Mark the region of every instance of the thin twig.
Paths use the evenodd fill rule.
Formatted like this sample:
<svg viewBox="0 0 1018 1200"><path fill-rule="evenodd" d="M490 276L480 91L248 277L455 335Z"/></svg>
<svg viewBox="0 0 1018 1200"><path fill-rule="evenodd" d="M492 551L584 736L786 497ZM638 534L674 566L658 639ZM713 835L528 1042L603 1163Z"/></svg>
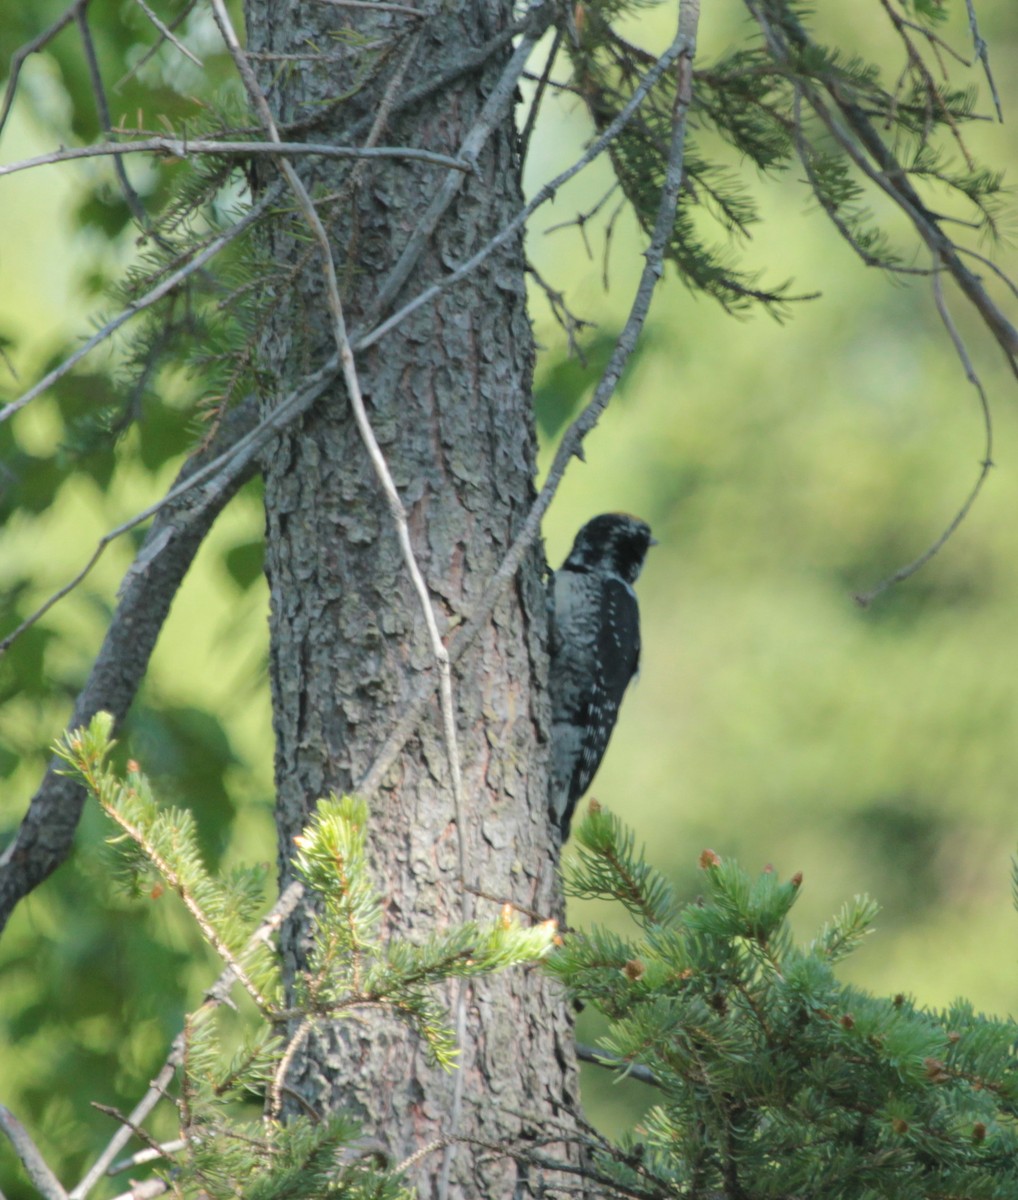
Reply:
<svg viewBox="0 0 1018 1200"><path fill-rule="evenodd" d="M624 194L616 206L614 211L607 221L603 238L602 287L606 293L610 290L609 283L609 259L616 223L621 215L626 210L627 202Z"/></svg>
<svg viewBox="0 0 1018 1200"><path fill-rule="evenodd" d="M398 159L423 162L464 174L471 170L471 165L446 155L411 147L373 147L337 146L329 143L236 141L201 138L178 138L161 135L154 135L141 140L60 149L31 158L0 166L0 177L47 165L75 160L138 153L152 153L183 160L197 154L234 158L245 158L257 155L299 157L312 156L336 159Z"/></svg>
<svg viewBox="0 0 1018 1200"><path fill-rule="evenodd" d="M582 1043L577 1043L575 1048L578 1059L599 1067L622 1072L624 1076L658 1088L663 1086L660 1081L649 1068L640 1064L630 1062L617 1056Z"/></svg>
<svg viewBox="0 0 1018 1200"><path fill-rule="evenodd" d="M75 14L75 19L81 41L100 124L104 133L108 136L111 130L112 122L108 102L94 43L84 7ZM150 221L139 196L128 178L122 156L115 155L113 161L121 192L130 211L139 224L146 229L150 227Z"/></svg>
<svg viewBox="0 0 1018 1200"><path fill-rule="evenodd" d="M621 185L615 180L599 199L588 209L566 220L547 226L543 231L544 236L568 228L579 227L582 231L587 223L602 209ZM587 245L588 255L590 252L589 244ZM586 241L584 234L585 246Z"/></svg>
<svg viewBox="0 0 1018 1200"><path fill-rule="evenodd" d="M314 1027L313 1018L305 1015L292 1036L275 1070L269 1091L268 1115L272 1119L279 1119L281 1112L284 1087L288 1072L297 1053L307 1040Z"/></svg>
<svg viewBox="0 0 1018 1200"><path fill-rule="evenodd" d="M159 52L166 39L161 35L154 45L149 48L142 56L114 85L114 90L120 90L128 80L136 76L141 69ZM173 31L186 21L199 0L189 0L184 8L178 12L167 27L168 31Z"/></svg>
<svg viewBox="0 0 1018 1200"><path fill-rule="evenodd" d="M160 1144L155 1148L149 1147L135 1153L112 1164L106 1174L111 1177L157 1159L169 1156L187 1147L187 1139L179 1138Z"/></svg>
<svg viewBox="0 0 1018 1200"><path fill-rule="evenodd" d="M989 64L988 47L979 30L975 9L975 0L966 0L966 5L969 21L969 26L975 52L983 66L984 72L991 94L999 121L1003 123L1003 115L1001 102L994 78Z"/></svg>
<svg viewBox="0 0 1018 1200"><path fill-rule="evenodd" d="M968 247L958 246L959 253L967 255L975 259L986 267L997 276L1000 281L1005 285L1014 297L1018 300L1018 284L995 263L984 255Z"/></svg>
<svg viewBox="0 0 1018 1200"><path fill-rule="evenodd" d="M171 27L167 26L149 6L144 0L133 0L160 34L162 39L173 44L176 49L200 69L205 69L201 59L173 34Z"/></svg>
<svg viewBox="0 0 1018 1200"><path fill-rule="evenodd" d="M126 1128L148 1148L148 1152L154 1157L161 1157L163 1152L157 1140L142 1127L134 1123L130 1117L126 1116L116 1107L93 1101L91 1106L98 1111L112 1118Z"/></svg>
<svg viewBox="0 0 1018 1200"><path fill-rule="evenodd" d="M529 15L509 25L480 46L466 50L463 56L454 60L416 87L409 90L399 97L392 108L394 113L416 111L425 100L442 91L465 74L483 67L493 55L526 30L529 23ZM352 142L374 123L374 114L368 114L352 124L347 131Z"/></svg>
<svg viewBox="0 0 1018 1200"><path fill-rule="evenodd" d="M542 276L533 263L528 263L527 270L544 293L553 316L566 335L569 355L575 356L585 368L587 364L581 343L577 340L577 335L585 328L592 328L596 326L596 322L577 316L569 309L563 292L556 289Z"/></svg>
<svg viewBox="0 0 1018 1200"><path fill-rule="evenodd" d="M970 358L967 349L946 305L939 270L934 269L932 279L934 300L939 314L965 372L966 379L976 390L979 400L985 436L984 451L977 479L966 499L942 534L914 561L898 569L867 592L855 595L855 600L862 607L867 607L885 591L915 574L939 552L965 519L980 493L993 467L993 434L992 415L987 394Z"/></svg>
<svg viewBox="0 0 1018 1200"><path fill-rule="evenodd" d="M526 162L532 137L545 93L549 84L551 74L564 37L563 29L556 28L555 34L531 101L525 124L520 136L520 147L519 152L521 161Z"/></svg>
<svg viewBox="0 0 1018 1200"><path fill-rule="evenodd" d="M373 147L380 139L387 126L394 107L397 103L403 89L405 76L420 44L424 29L424 25L419 25L408 39L402 55L386 82L370 129L361 148ZM368 165L367 159L357 162L349 173L338 193L329 199L329 204L334 206L333 222L346 212L356 212L355 206L351 204L352 198L359 189ZM352 269L353 255L348 255L347 270ZM308 253L314 253L314 246L308 246ZM334 228L330 222L330 233Z"/></svg>

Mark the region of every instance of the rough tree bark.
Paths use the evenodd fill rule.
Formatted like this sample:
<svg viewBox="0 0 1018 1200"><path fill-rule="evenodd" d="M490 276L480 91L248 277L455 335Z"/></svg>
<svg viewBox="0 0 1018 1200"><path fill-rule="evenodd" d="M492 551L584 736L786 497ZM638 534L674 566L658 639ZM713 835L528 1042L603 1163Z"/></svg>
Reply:
<svg viewBox="0 0 1018 1200"><path fill-rule="evenodd" d="M286 883L291 843L318 796L350 789L364 773L432 659L422 614L400 555L393 521L357 432L345 393L340 385L279 443L264 465L281 875ZM434 602L447 626L469 612L517 531L534 493L535 443L531 405L532 336L525 310L522 245L517 242L468 279L414 314L357 361L371 420L410 516L412 540ZM540 555L535 551L454 673L454 695L464 779L465 821L458 829L437 703L372 802L373 865L385 896L387 928L417 936L462 917L458 838L465 838L465 885L479 916L497 913L490 896L511 900L529 912L554 916L561 907L546 801L545 618ZM421 1050L396 1022L376 1013L314 1035L297 1056L287 1084L320 1111L354 1110L397 1163L452 1133L496 1144L547 1124L577 1094L570 1019L558 995L539 972L517 972L470 988L462 1052L462 1112L454 1118L456 1077L428 1067ZM424 20L397 10L248 0L248 44L279 122L314 121L314 139L346 144L393 99L507 28L513 8L506 0L456 0ZM355 167L332 162L300 167L329 224L350 328L359 327L445 172L405 161ZM401 294L404 299L440 277L494 234L521 203L519 155L511 111L506 111ZM483 65L389 122L379 142L456 153L511 52L508 45ZM283 391L306 367L334 352L318 260L311 256L294 293L273 315L265 348ZM510 1196L526 1189L526 1175L511 1159L459 1143L452 1162L451 1196ZM445 1149L423 1154L412 1175L424 1195L439 1194ZM280 226L270 248L282 271L309 245ZM303 916L285 932L284 953L291 981L302 968ZM306 54L310 46L335 54L330 64L269 56ZM351 91L341 105L322 103Z"/></svg>

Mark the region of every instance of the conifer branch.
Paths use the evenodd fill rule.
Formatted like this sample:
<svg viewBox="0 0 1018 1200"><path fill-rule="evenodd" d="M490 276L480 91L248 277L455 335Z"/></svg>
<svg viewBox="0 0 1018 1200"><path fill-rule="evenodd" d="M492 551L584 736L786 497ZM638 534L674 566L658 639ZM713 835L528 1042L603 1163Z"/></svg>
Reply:
<svg viewBox="0 0 1018 1200"><path fill-rule="evenodd" d="M1018 1182L1018 1138L1009 1117L1018 1105L1013 1077L1014 1022L981 1018L962 1002L946 1013L927 1013L900 996L886 1001L837 982L830 964L855 946L873 917L873 904L857 898L802 951L792 945L787 926L788 908L801 883L798 876L783 884L769 871L752 880L732 862L704 852L708 893L629 944L602 930L568 934L547 965L575 998L600 1010L611 1024L600 1049L583 1049L580 1056L627 1075L642 1067L661 1088L662 1098L640 1121L641 1153L634 1158L624 1145L590 1148L591 1166L625 1192L637 1181L654 1195L706 1196L799 1195L808 1179L811 1192L831 1194L871 1177L887 1195L917 1187L924 1195L978 1195L1008 1200ZM593 862L579 867L579 884L587 894L613 895L613 881L601 881Z"/></svg>
<svg viewBox="0 0 1018 1200"><path fill-rule="evenodd" d="M941 230L937 217L929 211L909 181L902 167L863 110L835 77L825 76L816 84L796 67L795 53L818 52L800 23L792 21L780 28L758 0L746 0L747 7L759 25L772 56L793 78L819 119L855 166L903 211L922 240L977 310L985 324L1012 363L1018 356L1018 331L988 294L979 279L965 267L954 244Z"/></svg>
<svg viewBox="0 0 1018 1200"><path fill-rule="evenodd" d="M167 1096L169 1087L185 1056L185 1040L183 1030L175 1040L168 1056L149 1089L129 1115L130 1123L139 1126L143 1124L161 1099ZM258 947L266 946L282 924L294 911L303 898L305 891L304 883L292 881L251 935L240 957L245 959ZM122 1127L117 1132L80 1182L70 1193L70 1200L83 1200L104 1176L131 1136L129 1129ZM227 965L206 995L202 1008L213 1008L225 1003L236 981L233 965Z"/></svg>
<svg viewBox="0 0 1018 1200"><path fill-rule="evenodd" d="M154 823L142 807L146 802L144 779L140 777L118 786L103 768L102 761L112 727L112 719L108 713L101 713L93 721L88 730L80 728L70 733L59 752L75 769L110 819L123 830L181 899L205 938L247 991L263 1014L268 1015L272 1010L272 1005L250 978L213 919L200 902L193 885L194 873L180 867L190 850L187 834L183 833L174 849L179 857L177 862L163 849L162 839L154 836ZM107 739L104 747L99 738Z"/></svg>

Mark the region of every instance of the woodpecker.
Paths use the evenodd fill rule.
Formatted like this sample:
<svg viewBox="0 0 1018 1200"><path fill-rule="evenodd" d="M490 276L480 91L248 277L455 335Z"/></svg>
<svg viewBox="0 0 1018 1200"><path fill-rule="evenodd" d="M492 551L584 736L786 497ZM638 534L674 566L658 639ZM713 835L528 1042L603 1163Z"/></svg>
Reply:
<svg viewBox="0 0 1018 1200"><path fill-rule="evenodd" d="M640 649L639 612L633 585L641 571L648 548L656 543L646 522L622 512L596 516L580 529L568 556L553 578L550 590L550 691L552 710L551 812L565 841L577 802L588 788L600 764L615 725L623 694L638 668Z"/></svg>

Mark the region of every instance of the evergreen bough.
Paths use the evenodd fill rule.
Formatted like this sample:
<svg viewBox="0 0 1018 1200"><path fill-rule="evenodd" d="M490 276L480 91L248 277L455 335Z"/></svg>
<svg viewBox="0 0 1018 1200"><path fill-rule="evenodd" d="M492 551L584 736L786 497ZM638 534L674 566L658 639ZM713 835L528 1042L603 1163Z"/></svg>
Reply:
<svg viewBox="0 0 1018 1200"><path fill-rule="evenodd" d="M547 963L574 996L604 1014L610 1025L601 1043L605 1065L652 1080L662 1096L638 1129L618 1147L594 1149L594 1170L625 1194L713 1200L1012 1200L1018 1193L1018 1065L1014 1057L1018 1025L977 1013L963 1000L942 1011L926 1010L904 995L884 999L838 981L834 966L865 938L878 908L864 896L852 901L804 947L794 945L786 918L801 888L801 876L784 882L771 870L754 877L708 850L700 856L704 894L694 903L679 905L666 881L635 850L632 837L615 817L595 804L574 834L578 848L567 884L573 895L614 900L626 907L639 932L629 939L599 928L570 935Z"/></svg>

